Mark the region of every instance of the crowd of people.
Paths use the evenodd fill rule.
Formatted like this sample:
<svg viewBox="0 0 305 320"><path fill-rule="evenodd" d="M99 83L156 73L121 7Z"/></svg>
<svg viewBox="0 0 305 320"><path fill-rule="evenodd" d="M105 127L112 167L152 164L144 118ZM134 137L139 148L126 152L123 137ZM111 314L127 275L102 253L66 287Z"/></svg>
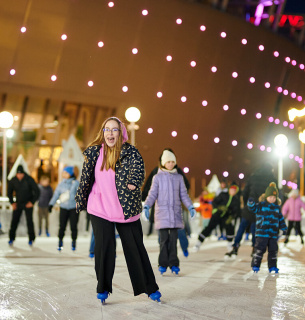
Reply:
<svg viewBox="0 0 305 320"><path fill-rule="evenodd" d="M285 243L288 243L291 231L294 227L303 245L303 234L301 228L301 211L305 206L297 190L293 190L282 206L275 176L271 165L265 162L248 180L243 190L234 182L228 185L226 181L221 181L221 188L215 193L211 193L205 188L199 198L199 206L195 207L188 193L189 183L183 172L177 165L177 157L173 150L167 148L163 150L159 158L158 166L150 173L143 188L145 176L144 162L140 153L135 147L127 142L128 138L127 130L121 120L115 117L110 117L104 121L96 137L83 152L85 159L79 182L74 167L66 166L62 173L62 180L53 191L48 177L42 175L38 184L25 172L23 167L19 164L15 177L8 182L8 195L13 211L9 235L9 246L13 245L22 212L25 211L30 247L36 238L33 221L33 206L38 200L39 230L39 237L45 229L46 236L50 236L48 217L58 199L60 204L58 240L58 250L61 251L68 221L70 221L72 244L72 250L76 250L79 213L86 210L92 225L92 233L89 256L95 259L95 270L97 281L97 297L103 304L112 292L112 281L115 269L116 247L116 236L120 237L129 274L135 296L145 292L152 301L160 301L161 295L143 239L143 234L140 216L149 222L149 236L155 227L158 233L159 246L158 269L162 276L168 269L177 276L180 270L177 248L178 238L185 258L189 255L188 246L188 239L191 235L188 219L199 215L202 228L192 252L198 252L206 239L219 228L220 232L219 240L225 239L228 243L228 251L225 256L230 257L237 255L244 233L252 232L252 270L258 273L264 253L268 250L268 264L269 272L279 273L277 265L278 239L281 233L286 234ZM288 219L288 229L284 218Z"/></svg>

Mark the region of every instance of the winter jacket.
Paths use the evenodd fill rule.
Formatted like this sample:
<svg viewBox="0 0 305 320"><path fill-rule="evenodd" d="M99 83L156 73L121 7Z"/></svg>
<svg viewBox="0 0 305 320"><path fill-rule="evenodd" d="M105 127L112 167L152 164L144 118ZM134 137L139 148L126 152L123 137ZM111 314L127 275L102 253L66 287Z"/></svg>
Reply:
<svg viewBox="0 0 305 320"><path fill-rule="evenodd" d="M187 208L192 206L192 202L188 195L184 180L182 175L176 172L172 173L159 169L157 174L153 178L152 185L145 202L150 208L156 201L155 208L155 229L174 228L178 228L180 229L184 227L183 222L181 201Z"/></svg>
<svg viewBox="0 0 305 320"><path fill-rule="evenodd" d="M69 191L69 198L68 200L64 202L60 202L60 207L64 209L70 210L71 209L75 209L76 207L75 197L77 189L78 189L79 183L75 178L71 178L67 179L63 179L58 185L55 190L52 198L48 204L54 206L57 200L61 198L59 197L64 193L68 191Z"/></svg>
<svg viewBox="0 0 305 320"><path fill-rule="evenodd" d="M143 184L145 176L144 162L138 150L133 146L126 142L122 146L119 158L115 166L115 182L119 200L123 210L125 220L137 215L142 212L141 192L141 188ZM101 146L99 145L89 147L84 151L85 161L82 170L79 187L76 194L77 212L84 210L87 210L87 204L88 198L95 180L95 166L100 152ZM136 186L136 190L129 190L127 186L129 184Z"/></svg>
<svg viewBox="0 0 305 320"><path fill-rule="evenodd" d="M11 204L15 202L13 198L13 194L15 191L16 197L16 201L18 208L22 208L24 207L26 203L30 202L34 203L38 200L40 192L38 187L36 183L32 177L25 173L24 172L24 176L22 180L20 180L16 177L13 178L9 181L8 186L8 197Z"/></svg>
<svg viewBox="0 0 305 320"><path fill-rule="evenodd" d="M278 236L279 229L283 230L283 231L287 230L287 225L286 227L285 221L281 212L281 209L279 205L275 203L270 203L266 201L260 202L256 204L254 201L248 201L247 205L250 211L256 214L256 228L255 235L256 237L271 238L277 238Z"/></svg>
<svg viewBox="0 0 305 320"><path fill-rule="evenodd" d="M52 190L51 186L43 186L39 184L38 186L40 190L40 194L38 202L38 206L41 207L47 207L49 206L49 202L51 199L53 194L53 190Z"/></svg>
<svg viewBox="0 0 305 320"><path fill-rule="evenodd" d="M247 204L249 198L253 198L254 202L258 202L259 197L263 194L271 182L275 182L277 185L277 180L273 174L273 173L267 170L263 169L259 169L252 175L251 175L243 191L243 198L244 204ZM249 210L247 206L245 205L244 209L242 211L242 217L252 222L255 222L255 215L252 214Z"/></svg>
<svg viewBox="0 0 305 320"><path fill-rule="evenodd" d="M305 209L305 204L301 199L299 195L297 198L289 197L291 198L287 199L282 208L282 212L284 217L288 219L290 221L301 221L302 217L301 208Z"/></svg>
<svg viewBox="0 0 305 320"><path fill-rule="evenodd" d="M226 216L226 218L230 216L234 218L237 217L239 212L240 206L238 199L236 196L230 196L228 192L221 192L217 197L216 196L212 202L213 209L214 208L212 212L214 213L217 211L222 211L221 216L222 217Z"/></svg>

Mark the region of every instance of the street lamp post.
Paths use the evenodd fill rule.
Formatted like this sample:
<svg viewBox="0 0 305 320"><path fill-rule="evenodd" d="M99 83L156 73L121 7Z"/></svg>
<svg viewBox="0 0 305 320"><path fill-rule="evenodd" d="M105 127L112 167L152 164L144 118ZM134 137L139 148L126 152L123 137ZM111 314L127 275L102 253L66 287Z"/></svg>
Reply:
<svg viewBox="0 0 305 320"><path fill-rule="evenodd" d="M134 147L135 143L135 131L139 129L139 126L135 123L140 119L141 115L140 110L135 107L131 107L126 110L125 115L126 118L130 123L127 127L129 131L130 129L131 135L131 143Z"/></svg>
<svg viewBox="0 0 305 320"><path fill-rule="evenodd" d="M283 134L278 134L274 139L274 143L276 147L276 151L278 156L278 185L279 189L282 189L283 171L283 158L287 153L288 138Z"/></svg>
<svg viewBox="0 0 305 320"><path fill-rule="evenodd" d="M12 126L14 121L13 116L10 112L5 111L0 113L0 126L3 130L3 154L2 179L2 197L6 197L7 195L7 144L7 129L8 129Z"/></svg>

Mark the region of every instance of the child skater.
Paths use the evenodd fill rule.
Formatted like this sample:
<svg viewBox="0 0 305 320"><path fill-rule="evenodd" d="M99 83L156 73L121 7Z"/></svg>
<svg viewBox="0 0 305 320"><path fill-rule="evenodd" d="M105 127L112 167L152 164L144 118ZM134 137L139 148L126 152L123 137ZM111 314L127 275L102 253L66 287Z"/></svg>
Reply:
<svg viewBox="0 0 305 320"><path fill-rule="evenodd" d="M259 270L263 256L268 246L268 264L269 272L275 271L276 274L280 270L277 268L278 236L279 229L283 230L284 234L286 233L287 227L280 208L280 200L278 197L278 191L274 182L271 182L263 195L259 198L259 203L256 204L253 200L253 198L249 198L247 205L248 205L249 210L256 214L255 249L251 264L252 269L256 274Z"/></svg>
<svg viewBox="0 0 305 320"><path fill-rule="evenodd" d="M302 217L301 208L305 209L305 204L301 199L299 195L299 190L293 190L289 193L289 197L284 204L282 208L282 212L284 217L288 218L288 229L285 241L283 242L286 244L288 243L290 234L293 227L296 230L301 239L301 243L304 244L303 238L303 234L301 228L301 223Z"/></svg>
<svg viewBox="0 0 305 320"><path fill-rule="evenodd" d="M78 233L77 227L79 216L76 212L76 206L75 197L79 184L79 183L76 179L73 166L66 166L63 170L62 176L63 178L62 182L59 183L55 190L52 198L49 203L49 212L51 212L53 207L58 199L60 200L60 224L58 236L59 238L58 251L61 251L63 247L63 240L68 220L70 220L70 224L72 241L72 250L75 251L76 249L77 231Z"/></svg>
<svg viewBox="0 0 305 320"><path fill-rule="evenodd" d="M186 187L182 175L177 172L176 156L171 149L165 149L160 158L160 167L157 174L153 178L152 185L145 202L144 208L144 212L147 219L149 218L149 210L155 202L155 228L160 232L160 252L158 262L161 275L166 271L168 267L171 269L172 273L178 274L180 270L179 265L179 260L177 254L177 247L178 229L184 228L182 214L181 201L190 212L192 218L195 216L196 212L191 200L188 195Z"/></svg>

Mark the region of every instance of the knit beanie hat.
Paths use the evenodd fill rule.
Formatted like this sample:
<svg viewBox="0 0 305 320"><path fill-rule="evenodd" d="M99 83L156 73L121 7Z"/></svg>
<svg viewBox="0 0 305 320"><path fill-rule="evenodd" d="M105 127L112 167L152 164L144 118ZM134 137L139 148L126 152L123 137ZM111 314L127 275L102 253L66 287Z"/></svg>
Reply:
<svg viewBox="0 0 305 320"><path fill-rule="evenodd" d="M68 166L64 168L63 171L66 171L71 177L74 176L74 167L72 166Z"/></svg>
<svg viewBox="0 0 305 320"><path fill-rule="evenodd" d="M235 189L236 190L236 194L239 190L239 188L237 184L236 183L232 183L230 187L228 188L231 189Z"/></svg>
<svg viewBox="0 0 305 320"><path fill-rule="evenodd" d="M24 169L22 165L18 165L17 170L16 172L19 173L24 173Z"/></svg>
<svg viewBox="0 0 305 320"><path fill-rule="evenodd" d="M161 157L161 164L164 168L165 163L169 161L174 161L176 165L176 158L174 154L170 151L168 150L164 150Z"/></svg>
<svg viewBox="0 0 305 320"><path fill-rule="evenodd" d="M266 189L265 194L265 198L268 198L270 196L274 196L278 197L278 190L277 190L275 182L271 182L267 188Z"/></svg>

